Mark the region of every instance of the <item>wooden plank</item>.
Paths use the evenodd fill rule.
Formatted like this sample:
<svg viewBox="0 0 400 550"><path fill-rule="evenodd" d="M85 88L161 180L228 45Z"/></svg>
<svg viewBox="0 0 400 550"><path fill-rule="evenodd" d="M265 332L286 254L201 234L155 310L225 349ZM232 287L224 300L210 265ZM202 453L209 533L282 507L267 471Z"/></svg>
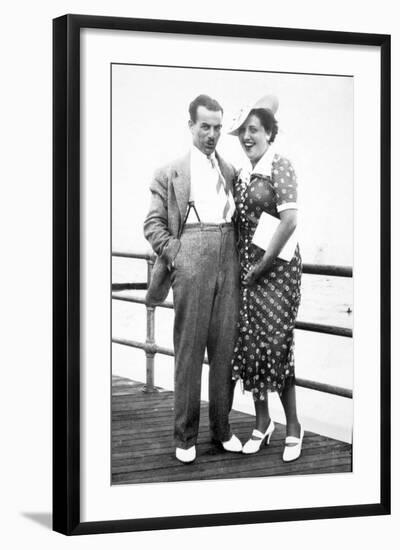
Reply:
<svg viewBox="0 0 400 550"><path fill-rule="evenodd" d="M245 478L264 477L300 474L331 473L336 472L337 467L342 472L350 472L351 470L347 457L338 460L334 463L321 459L304 464L299 460L289 464L282 463L274 465L268 468L259 468L251 469L242 467L241 469L230 470L222 468L209 470L205 469L201 470L191 468L194 465L181 465L177 467L166 468L162 471L154 470L150 472L134 475L130 472L122 473L113 473L112 478L113 484L123 480L138 483L159 482L210 479L226 479Z"/></svg>
<svg viewBox="0 0 400 550"><path fill-rule="evenodd" d="M153 411L161 412L164 410L173 409L174 403L166 401L153 404L149 407L142 406L138 407L136 402L134 403L128 403L112 402L112 411L115 411L116 413L120 412L124 414L136 414L145 413L146 410Z"/></svg>
<svg viewBox="0 0 400 550"><path fill-rule="evenodd" d="M112 452L114 466L117 465L119 459L124 458L124 464L128 464L130 460L140 456L150 456L158 454L174 452L174 447L168 439L164 437L164 440L158 440L153 442L145 447L113 447ZM323 451L325 456L334 456L343 452L350 452L349 446L344 446L339 442L328 447L317 441L310 442L304 441L303 450L303 455L306 449L315 449L319 452ZM272 457L277 453L281 453L284 447L283 443L275 446L271 444L269 448L261 449L257 454L262 457L266 452L268 457ZM197 454L200 455L204 446L215 448L208 443L205 444L201 443L197 445Z"/></svg>
<svg viewBox="0 0 400 550"><path fill-rule="evenodd" d="M136 397L140 398L142 396L161 396L165 394L174 393L167 390L161 389L157 389L153 392L144 391L145 385L143 384L140 386L129 386L129 385L113 388L113 396L124 397Z"/></svg>
<svg viewBox="0 0 400 550"><path fill-rule="evenodd" d="M112 397L116 396L127 399L131 396L132 397L135 395L148 397L167 394L173 394L173 390L168 390L161 388L157 388L153 391L144 391L145 384L137 385L128 385L122 386L124 385L117 386L114 390L114 386L112 392ZM124 388L131 393L125 394L118 393Z"/></svg>
<svg viewBox="0 0 400 550"><path fill-rule="evenodd" d="M118 430L113 431L112 441L126 442L134 442L143 439L148 439L150 443L151 440L166 436L171 436L173 429L173 421L165 426L159 425L157 431L151 426L145 426L128 422L126 426L118 426ZM232 431L244 442L250 437L254 424L254 418L244 418L240 423L239 421L231 422ZM276 423L277 426L271 439L272 443L277 440L283 440L286 434L284 426L280 425ZM209 429L208 425L200 424L198 440L209 439ZM328 444L337 440L335 440L315 434L308 433L307 438L316 437L322 442Z"/></svg>
<svg viewBox="0 0 400 550"><path fill-rule="evenodd" d="M114 421L145 420L152 418L158 418L160 420L166 416L173 416L174 406L175 405L166 403L164 404L158 404L146 410L142 408L138 409L130 408L121 408L116 406L112 406L112 417ZM230 422L241 419L244 418L254 419L254 415L247 414L236 411L232 411L230 415ZM202 406L200 416L208 419L208 407Z"/></svg>
<svg viewBox="0 0 400 550"><path fill-rule="evenodd" d="M132 410L140 410L142 409L149 410L155 407L160 406L167 404L169 405L173 405L174 401L173 395L167 394L162 395L158 394L157 397L150 397L145 395L141 396L133 395L128 397L131 398L124 401L132 406ZM112 406L115 406L115 403L120 404L125 404L119 396L112 399Z"/></svg>
<svg viewBox="0 0 400 550"><path fill-rule="evenodd" d="M122 447L133 447L142 446L146 441L148 445L151 445L153 441L166 441L173 447L172 436L172 426L171 426L156 434L151 431L135 435L131 433L114 437L112 442L113 446ZM316 440L320 446L328 449L338 441L331 439L325 440L321 439L316 435L309 435L304 444L305 444L307 440ZM199 432L198 444L210 441L209 429L202 427ZM247 440L251 433L251 429L246 429L245 431L238 429L233 429L243 443ZM276 441L283 445L284 434L283 432L280 436L275 429L270 447L273 447ZM342 445L348 445L341 442L337 442Z"/></svg>
<svg viewBox="0 0 400 550"><path fill-rule="evenodd" d="M141 446L145 443L150 447L155 443L164 443L172 448L173 448L172 436L172 431L168 430L157 437L151 437L141 435L136 438L126 440L118 439L113 441L112 448L134 449ZM303 442L303 446L311 445L325 448L327 452L329 449L338 446L345 446L350 449L350 445L344 443L336 440L330 439L325 441L320 439L317 435L309 433L311 434L307 434ZM284 447L284 432L280 436L274 432L269 448L273 448L277 445ZM208 430L201 429L198 440L198 444L211 444ZM244 438L241 431L237 430L236 432L241 441L245 442L250 434L246 432L246 436Z"/></svg>
<svg viewBox="0 0 400 550"><path fill-rule="evenodd" d="M240 460L245 460L255 462L262 462L266 460L272 460L277 457L280 459L284 445L277 443L266 448L261 449L260 452L253 455L244 455L240 453L227 453L218 447L209 443L197 445L197 463L200 464L207 462L215 462L223 461L226 467L228 462L234 462ZM135 460L135 466L138 470L142 469L142 464L145 470L154 467L161 467L163 464L164 457L161 457L161 461L156 457L148 458L143 461L139 460ZM302 460L306 460L307 456L321 453L321 449L327 449L319 445L314 442L308 443L305 438L303 446ZM330 447L330 452L322 454L325 457L331 457L340 452L349 452L348 448L339 443ZM174 447L171 445L165 447L165 454L174 456ZM179 461L175 464L179 465Z"/></svg>
<svg viewBox="0 0 400 550"><path fill-rule="evenodd" d="M200 471L209 468L215 472L221 469L227 470L231 467L239 468L244 467L253 469L258 467L267 468L272 467L281 461L283 446L278 445L274 448L264 449L258 453L251 455L244 455L241 453L227 453L213 449L208 452L202 453L200 445L198 448L197 459L193 466ZM142 472L167 467L166 463L166 459L172 457L173 461L172 464L178 468L182 465L175 459L174 452L174 448L170 447L168 451L161 454L148 457L137 458L129 463L129 460L122 461L120 465L113 464L113 471L116 473L122 473L128 471ZM335 453L321 454L321 447L304 445L302 450L302 454L299 460L304 464L310 460L314 462L316 458L321 457L321 460L334 460L337 455L348 456L350 452L337 445Z"/></svg>
<svg viewBox="0 0 400 550"><path fill-rule="evenodd" d="M116 412L112 412L112 419L115 429L117 429L131 426L132 430L138 427L143 428L146 426L151 426L153 422L160 424L169 422L169 423L173 424L173 408L160 411L149 411L148 413L138 414L120 414ZM254 416L242 416L242 417L231 414L230 419L231 425L243 421L249 423L254 424ZM202 411L200 418L200 423L208 423L208 411Z"/></svg>
<svg viewBox="0 0 400 550"><path fill-rule="evenodd" d="M298 462L286 464L281 460L286 432L284 425L277 424L270 446L253 455L244 455L240 453L227 453L221 448L211 443L208 422L208 404L202 402L196 462L189 465L183 465L176 460L172 437L173 427L173 408L174 394L170 390L147 394L142 392L143 384L113 378L112 419L112 484L141 483L169 481L180 481L196 479L219 479L336 472L350 472L352 466L351 445L309 432L305 435L302 454ZM231 416L232 429L244 443L249 437L254 426L254 415L246 414L239 411L232 411Z"/></svg>
<svg viewBox="0 0 400 550"><path fill-rule="evenodd" d="M113 457L113 472L118 473L129 472L138 473L163 468L167 459L169 462L169 457L173 457L173 463L180 467L180 463L176 461L173 450L169 449L162 448L158 449L146 450L145 454L130 455L127 457L119 455ZM222 464L223 471L239 471L242 466L249 472L249 465L253 470L258 468L265 469L272 467L281 462L282 456L282 452L280 451L275 454L271 454L262 458L252 460L247 456L240 454L236 460L228 461L223 459L217 455L217 462ZM328 460L333 463L342 458L346 458L349 462L351 458L351 453L344 450L337 449L335 453L324 455L323 459ZM314 462L322 455L314 450L312 453L302 453L302 464L305 465L310 462ZM205 459L203 463L209 466L210 472L215 470L213 461ZM197 458L197 464L201 464L201 460Z"/></svg>
<svg viewBox="0 0 400 550"><path fill-rule="evenodd" d="M305 470L301 472L287 472L267 474L255 473L251 476L247 473L246 475L240 474L232 476L228 475L219 475L215 477L210 474L210 475L204 477L198 476L194 477L193 480L201 481L204 480L237 479L279 476L300 475L344 474L352 471L347 465L338 464L334 466L327 466L322 468L316 467L311 470ZM117 476L112 476L112 485L137 484L159 482L170 482L172 483L177 482L192 481L185 475L170 477L165 480L154 478L133 479L128 475L121 475Z"/></svg>
<svg viewBox="0 0 400 550"><path fill-rule="evenodd" d="M267 475L272 475L277 472L297 472L312 467L334 466L335 463L349 463L346 455L336 457L334 460L329 457L321 457L319 454L309 455L307 460L305 455L291 463L284 463L281 459L281 454L275 460L270 456L268 461L264 458L261 462L259 458L242 455L236 460L228 460L224 461L217 457L215 461L197 459L193 464L187 465L183 465L176 460L172 453L160 461L158 468L153 464L152 467L132 470L128 467L124 468L115 468L114 475L130 473L138 478L153 477L156 471L158 479L164 479L171 475L184 473L186 475L210 475L217 477L220 475L231 475L235 476L241 473L250 477L257 472Z"/></svg>

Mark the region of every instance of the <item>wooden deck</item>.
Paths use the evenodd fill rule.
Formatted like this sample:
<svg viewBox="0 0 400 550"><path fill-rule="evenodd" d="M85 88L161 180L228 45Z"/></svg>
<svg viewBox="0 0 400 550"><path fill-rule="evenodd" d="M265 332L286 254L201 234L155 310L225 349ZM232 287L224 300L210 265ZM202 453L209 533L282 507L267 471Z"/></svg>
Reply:
<svg viewBox="0 0 400 550"><path fill-rule="evenodd" d="M180 464L175 457L175 448L172 440L173 418L173 392L164 390L154 393L143 393L143 384L119 377L113 377L112 400L112 484L119 484L233 478L258 477L282 475L350 472L352 468L352 445L309 432L305 433L302 456L296 461L291 463L284 463L281 458L284 444L285 430L283 425L277 424L269 447L263 447L259 453L252 455L225 452L210 441L208 425L208 403L202 401L201 410L200 430L197 446L197 458L193 464ZM243 442L247 440L254 425L254 416L232 410L230 418L233 431Z"/></svg>

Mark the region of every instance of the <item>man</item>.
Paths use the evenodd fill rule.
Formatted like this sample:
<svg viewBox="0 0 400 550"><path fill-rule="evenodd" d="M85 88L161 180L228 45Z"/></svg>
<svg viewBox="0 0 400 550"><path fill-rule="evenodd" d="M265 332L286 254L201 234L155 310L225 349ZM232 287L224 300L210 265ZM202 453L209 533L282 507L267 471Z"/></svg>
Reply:
<svg viewBox="0 0 400 550"><path fill-rule="evenodd" d="M218 102L205 95L200 95L189 106L189 126L193 143L189 154L161 169L156 173L150 187L152 197L150 209L144 224L144 234L158 256L153 271L153 276L147 298L148 303L152 302L150 294L155 293L163 286L162 294L153 303L164 299L172 282L175 315L174 330L175 372L175 418L174 435L177 459L188 464L195 459L200 413L201 372L206 348L209 361L209 414L211 437L228 451L241 452L241 441L230 431L229 414L232 404L234 385L232 380L230 363L236 334L239 294L239 269L234 228L231 220L235 210L232 192L235 170L214 151L221 133L223 109ZM189 210L194 210L198 218L194 224L192 215L188 217Z"/></svg>

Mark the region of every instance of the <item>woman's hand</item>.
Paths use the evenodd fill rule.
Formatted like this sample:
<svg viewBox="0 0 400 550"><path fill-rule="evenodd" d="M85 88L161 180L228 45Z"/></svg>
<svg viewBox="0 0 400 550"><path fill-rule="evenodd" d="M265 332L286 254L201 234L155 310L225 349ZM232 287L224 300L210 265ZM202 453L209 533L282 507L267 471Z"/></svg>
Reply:
<svg viewBox="0 0 400 550"><path fill-rule="evenodd" d="M250 286L254 285L257 280L270 269L273 263L270 258L262 258L259 262L245 272L242 279L242 284L245 286Z"/></svg>
<svg viewBox="0 0 400 550"><path fill-rule="evenodd" d="M242 276L242 284L245 286L249 286L254 285L258 278L270 270L276 258L295 229L297 222L297 209L288 209L280 213L281 222L278 226L264 255L258 263L246 271Z"/></svg>
<svg viewBox="0 0 400 550"><path fill-rule="evenodd" d="M255 284L255 283L262 273L262 271L259 264L257 264L251 268L246 272L245 272L243 277L242 282L244 286L251 286Z"/></svg>

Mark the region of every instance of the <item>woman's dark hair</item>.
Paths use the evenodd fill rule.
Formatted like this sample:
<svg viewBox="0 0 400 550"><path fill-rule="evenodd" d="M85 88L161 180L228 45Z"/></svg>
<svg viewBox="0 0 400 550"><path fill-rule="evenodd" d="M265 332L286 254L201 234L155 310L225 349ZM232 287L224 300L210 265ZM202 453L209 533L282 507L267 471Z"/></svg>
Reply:
<svg viewBox="0 0 400 550"><path fill-rule="evenodd" d="M249 115L253 114L258 117L262 126L263 126L265 130L270 136L269 142L272 143L274 140L278 132L278 123L274 115L271 110L267 109L260 108L256 108L251 111Z"/></svg>
<svg viewBox="0 0 400 550"><path fill-rule="evenodd" d="M220 104L216 100L205 94L201 94L192 101L189 107L189 111L190 119L195 123L197 119L197 110L199 106L203 106L209 110L214 112L220 111L223 115L223 110Z"/></svg>

